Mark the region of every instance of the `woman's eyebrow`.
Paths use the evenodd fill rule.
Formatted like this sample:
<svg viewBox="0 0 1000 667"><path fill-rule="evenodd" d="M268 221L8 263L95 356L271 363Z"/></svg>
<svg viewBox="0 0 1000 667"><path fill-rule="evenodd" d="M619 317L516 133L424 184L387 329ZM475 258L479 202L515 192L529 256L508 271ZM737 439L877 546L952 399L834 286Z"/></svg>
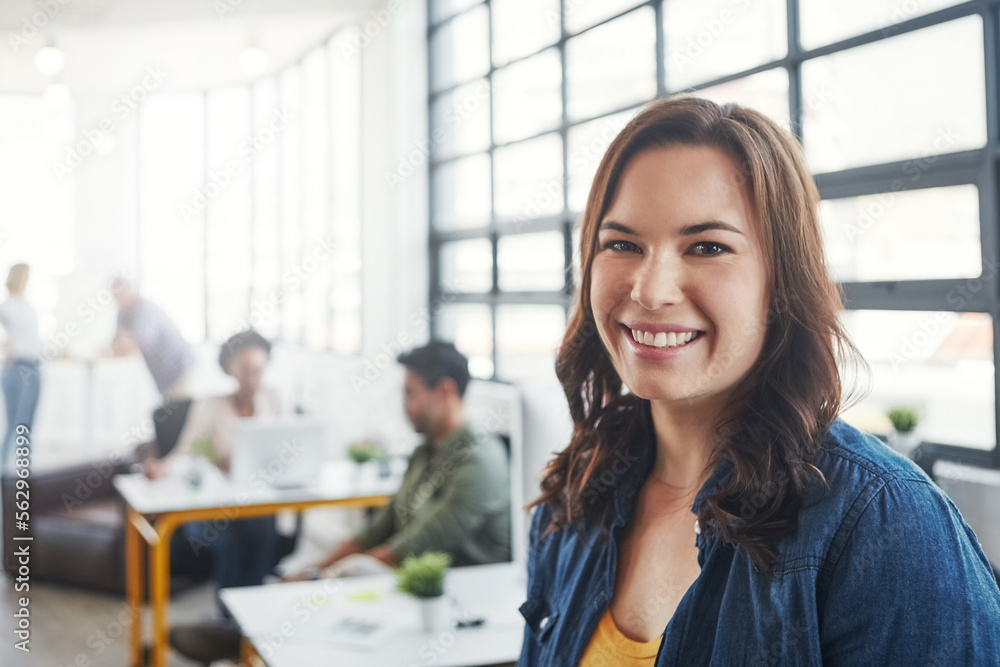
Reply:
<svg viewBox="0 0 1000 667"><path fill-rule="evenodd" d="M606 230L615 231L634 236L639 236L638 232L620 223L612 221L605 221L600 224L598 232Z"/></svg>
<svg viewBox="0 0 1000 667"><path fill-rule="evenodd" d="M687 226L681 229L680 234L684 236L692 235L696 235L709 230L720 230L727 231L739 234L743 234L740 230L733 226L720 221L710 221Z"/></svg>

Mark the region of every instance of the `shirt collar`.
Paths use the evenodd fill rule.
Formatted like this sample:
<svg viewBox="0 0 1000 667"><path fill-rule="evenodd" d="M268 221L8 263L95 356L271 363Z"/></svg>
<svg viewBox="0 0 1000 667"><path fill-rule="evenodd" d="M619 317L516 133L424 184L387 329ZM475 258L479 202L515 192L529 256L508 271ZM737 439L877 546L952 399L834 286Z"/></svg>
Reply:
<svg viewBox="0 0 1000 667"><path fill-rule="evenodd" d="M438 445L429 447L436 453L444 452L455 446L461 441L472 434L467 424L463 423L442 440ZM430 445L429 439L427 444Z"/></svg>

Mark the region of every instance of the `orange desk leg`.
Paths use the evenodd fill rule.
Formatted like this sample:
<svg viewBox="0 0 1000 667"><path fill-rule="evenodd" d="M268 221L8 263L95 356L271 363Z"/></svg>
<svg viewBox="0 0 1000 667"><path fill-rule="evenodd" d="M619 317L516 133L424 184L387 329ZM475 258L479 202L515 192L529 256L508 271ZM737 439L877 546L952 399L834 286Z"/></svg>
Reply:
<svg viewBox="0 0 1000 667"><path fill-rule="evenodd" d="M266 667L265 663L248 638L244 637L241 640L240 663L241 667Z"/></svg>
<svg viewBox="0 0 1000 667"><path fill-rule="evenodd" d="M140 667L142 660L142 621L144 566L143 559L143 546L140 540L140 534L134 522L138 518L134 510L129 506L126 527L126 589L129 612L131 623L130 630L129 663L131 667Z"/></svg>
<svg viewBox="0 0 1000 667"><path fill-rule="evenodd" d="M152 576L151 589L153 624L152 667L167 667L169 586L170 578L170 542L173 534L179 524L173 516L165 516L156 522L156 530L159 540L152 547Z"/></svg>

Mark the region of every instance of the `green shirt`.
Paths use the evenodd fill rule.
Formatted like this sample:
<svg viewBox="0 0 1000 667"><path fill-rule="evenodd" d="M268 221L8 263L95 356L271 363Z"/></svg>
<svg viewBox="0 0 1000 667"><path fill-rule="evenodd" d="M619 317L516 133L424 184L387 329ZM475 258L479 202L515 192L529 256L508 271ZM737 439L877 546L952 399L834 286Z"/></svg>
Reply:
<svg viewBox="0 0 1000 667"><path fill-rule="evenodd" d="M510 494L508 455L506 446L495 436L474 433L466 426L462 426L446 438L436 450L425 441L412 454L400 488L388 505L378 510L371 524L354 538L364 550L388 543L397 562L410 555L419 555L427 550L450 553L455 566L509 561L511 557Z"/></svg>

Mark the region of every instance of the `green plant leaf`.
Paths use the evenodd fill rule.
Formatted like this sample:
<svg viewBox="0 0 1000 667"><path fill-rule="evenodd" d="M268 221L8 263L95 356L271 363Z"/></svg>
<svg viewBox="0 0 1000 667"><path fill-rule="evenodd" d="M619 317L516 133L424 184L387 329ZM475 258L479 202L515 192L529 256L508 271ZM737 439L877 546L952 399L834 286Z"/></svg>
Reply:
<svg viewBox="0 0 1000 667"><path fill-rule="evenodd" d="M431 598L443 595L443 586L446 573L451 563L451 558L448 554L439 552L426 552L422 555L407 557L395 571L397 585L397 589L404 593L419 598Z"/></svg>

